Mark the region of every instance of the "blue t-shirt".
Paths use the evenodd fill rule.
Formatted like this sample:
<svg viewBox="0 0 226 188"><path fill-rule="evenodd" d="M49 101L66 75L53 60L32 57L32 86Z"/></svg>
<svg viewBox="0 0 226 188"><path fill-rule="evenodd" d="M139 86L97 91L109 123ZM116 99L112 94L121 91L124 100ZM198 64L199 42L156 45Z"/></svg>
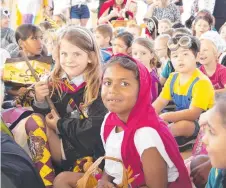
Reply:
<svg viewBox="0 0 226 188"><path fill-rule="evenodd" d="M162 71L161 76L167 79L172 72L174 72L174 69L172 64L170 60L168 60L168 61L164 67Z"/></svg>
<svg viewBox="0 0 226 188"><path fill-rule="evenodd" d="M222 181L223 177L222 172L224 170L213 168L212 168L210 172L207 184L206 183L206 188L223 188Z"/></svg>

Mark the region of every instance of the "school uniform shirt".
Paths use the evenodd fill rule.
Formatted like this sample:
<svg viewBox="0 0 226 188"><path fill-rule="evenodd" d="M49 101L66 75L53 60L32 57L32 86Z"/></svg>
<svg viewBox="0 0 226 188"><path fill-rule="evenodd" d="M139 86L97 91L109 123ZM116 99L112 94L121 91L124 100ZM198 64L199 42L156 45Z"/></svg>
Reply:
<svg viewBox="0 0 226 188"><path fill-rule="evenodd" d="M209 78L212 83L215 90L222 89L224 89L226 85L226 67L220 64L217 64L216 70L215 71L213 75L211 76L209 76ZM202 65L200 68L200 69L204 74L208 76L206 72L205 67Z"/></svg>
<svg viewBox="0 0 226 188"><path fill-rule="evenodd" d="M190 104L195 107L200 108L205 111L206 110L210 108L214 105L214 89L211 82L210 81L207 76L203 74L200 70L196 69L193 73L189 80L183 85L182 86L179 82L180 78L180 73L171 73L164 86L162 91L160 95L163 99L170 100L168 101L172 100L171 85L172 80L175 74L178 74L178 77L176 79L172 89L173 89L173 93L174 93L180 96L187 96L188 94L189 89L192 83L197 79L199 80L194 84L194 85L191 91L191 102ZM174 101L176 105L177 105L177 101Z"/></svg>
<svg viewBox="0 0 226 188"><path fill-rule="evenodd" d="M61 146L62 156L64 167L63 165L64 170L68 170L72 168L76 160L88 156L90 156L96 159L104 155L104 151L101 140L100 135L100 129L105 115L107 111L102 102L100 94L99 94L97 99L84 111L76 108L75 103L79 109L83 102L83 98L85 90L85 86L83 76L79 76L67 82L67 86L69 83L68 89L70 89L72 84L78 86L76 92L65 91L65 85L62 86L63 91L64 91L61 98L57 95L52 96L52 100L61 118L57 123L57 131L61 140ZM44 115L47 115L50 111L48 104L44 103L39 103L36 101L32 107L33 107L35 113L39 113ZM82 119L81 120L79 110L84 114L88 116ZM67 75L63 75L61 80L67 79Z"/></svg>
<svg viewBox="0 0 226 188"><path fill-rule="evenodd" d="M143 127L145 128L141 128L136 131L134 139L135 145L140 157L141 157L145 149L152 148L150 147L155 147L166 162L168 169L168 182L173 182L178 178L179 174L177 169L171 160L166 152L164 145L159 135L156 130L150 127ZM116 129L113 129L107 139L106 144L104 144L105 151L105 155L113 157L122 160L121 151L121 147L123 139L124 133L124 131L117 133L116 134ZM105 171L106 173L114 178L113 182L116 184L120 184L122 181L123 168L121 164L117 162L109 160L105 160ZM104 121L101 128L101 135L103 143L104 143L103 137L103 133L105 122L105 121ZM108 113L105 118L106 119L108 115Z"/></svg>
<svg viewBox="0 0 226 188"><path fill-rule="evenodd" d="M223 176L222 169L212 168L209 175L207 185L206 183L206 188L223 188L222 182Z"/></svg>

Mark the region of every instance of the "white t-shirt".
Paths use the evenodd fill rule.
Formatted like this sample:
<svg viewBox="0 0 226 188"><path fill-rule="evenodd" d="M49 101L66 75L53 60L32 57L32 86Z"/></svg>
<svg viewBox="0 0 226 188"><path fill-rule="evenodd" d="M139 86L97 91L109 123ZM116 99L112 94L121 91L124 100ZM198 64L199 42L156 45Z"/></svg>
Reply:
<svg viewBox="0 0 226 188"><path fill-rule="evenodd" d="M168 182L173 182L179 177L179 173L176 167L171 160L166 152L165 147L159 135L156 130L150 127L145 127L137 130L135 134L134 141L135 145L140 156L141 157L144 150L149 148L152 147L156 147L159 152L167 164L168 168ZM106 145L103 139L103 135L104 127L106 119L109 114L107 114L104 121L103 122L101 129L101 136L105 150L105 154L106 156L110 156L122 160L121 151L121 147L123 139L124 133L124 131L118 133L117 134L115 129L113 129L106 141ZM114 178L113 182L116 184L120 184L122 181L123 168L121 164L117 162L109 160L105 160L105 172Z"/></svg>
<svg viewBox="0 0 226 188"><path fill-rule="evenodd" d="M65 10L71 6L70 4L70 0L53 0L54 6L53 16L54 15L56 15L64 13Z"/></svg>
<svg viewBox="0 0 226 188"><path fill-rule="evenodd" d="M87 4L88 0L71 0L71 6L84 4L85 6Z"/></svg>

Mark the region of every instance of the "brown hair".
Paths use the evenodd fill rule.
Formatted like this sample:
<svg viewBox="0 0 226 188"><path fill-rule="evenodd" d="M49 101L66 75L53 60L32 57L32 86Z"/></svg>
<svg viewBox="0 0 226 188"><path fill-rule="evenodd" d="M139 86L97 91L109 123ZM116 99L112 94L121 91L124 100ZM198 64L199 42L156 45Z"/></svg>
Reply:
<svg viewBox="0 0 226 188"><path fill-rule="evenodd" d="M148 49L154 56L150 61L150 66L153 67L153 66L159 68L161 67L161 64L159 60L157 55L156 54L154 50L154 44L150 39L146 38L140 38L142 37L135 39L133 43L136 43Z"/></svg>
<svg viewBox="0 0 226 188"><path fill-rule="evenodd" d="M208 15L204 16L199 16L195 18L193 25L194 26L193 29L193 36L196 36L195 27L196 23L200 20L202 20L206 21L209 25L210 29L212 28L213 24L213 20L212 16Z"/></svg>
<svg viewBox="0 0 226 188"><path fill-rule="evenodd" d="M110 37L110 42L112 40L113 34L113 30L111 26L107 24L101 24L103 25L98 25L95 31L96 32L98 32L106 38L106 37Z"/></svg>
<svg viewBox="0 0 226 188"><path fill-rule="evenodd" d="M92 34L88 29L81 27L72 26L68 26L60 31L58 38L57 52L57 56L55 66L50 78L50 82L54 83L53 84L52 93L53 95L55 88L60 96L62 95L62 91L60 87L61 79L63 72L61 68L59 60L60 58L60 52L59 54L61 42L62 40L66 40L70 42L72 44L77 46L88 54L88 56L91 61L87 66L84 72L84 76L86 84L85 91L83 98L84 99L84 103L83 107L86 108L96 100L98 96L101 83L101 72L100 55L100 51L96 43Z"/></svg>
<svg viewBox="0 0 226 188"><path fill-rule="evenodd" d="M226 128L226 116L225 118L226 110L226 92L222 92L224 93L220 93L215 96L215 104L214 109L218 112L222 119L222 121L225 125Z"/></svg>

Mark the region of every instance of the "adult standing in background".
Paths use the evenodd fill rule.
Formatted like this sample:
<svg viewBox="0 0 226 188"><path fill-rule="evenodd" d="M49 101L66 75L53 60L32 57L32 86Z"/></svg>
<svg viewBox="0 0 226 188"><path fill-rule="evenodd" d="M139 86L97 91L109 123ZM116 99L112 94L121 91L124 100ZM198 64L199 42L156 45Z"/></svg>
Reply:
<svg viewBox="0 0 226 188"><path fill-rule="evenodd" d="M148 11L146 15L145 14L145 18L148 18L155 17L159 20L165 19L169 19L172 23L179 22L180 22L180 12L179 7L177 7L174 3L170 3L170 1L168 0L153 0L153 2Z"/></svg>
<svg viewBox="0 0 226 188"><path fill-rule="evenodd" d="M70 15L71 23L76 25L80 25L81 26L86 27L88 21L90 17L90 13L89 8L87 5L87 2L88 4L90 0L71 0L71 4Z"/></svg>
<svg viewBox="0 0 226 188"><path fill-rule="evenodd" d="M71 0L53 0L53 15L59 15L61 14L65 16L66 20L70 20L70 12L71 4Z"/></svg>

